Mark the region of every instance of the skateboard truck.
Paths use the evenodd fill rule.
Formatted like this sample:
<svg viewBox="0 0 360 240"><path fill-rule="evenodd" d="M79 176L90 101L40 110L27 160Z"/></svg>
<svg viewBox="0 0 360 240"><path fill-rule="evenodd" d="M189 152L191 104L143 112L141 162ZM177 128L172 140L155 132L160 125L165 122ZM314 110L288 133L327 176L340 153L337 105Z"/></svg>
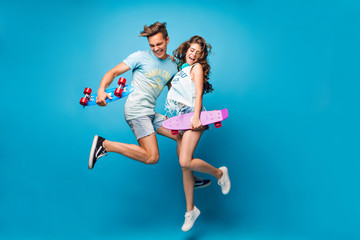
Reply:
<svg viewBox="0 0 360 240"><path fill-rule="evenodd" d="M118 83L119 86L118 86L114 92L114 95L120 98L123 90L125 86L126 80L125 78L119 78Z"/></svg>
<svg viewBox="0 0 360 240"><path fill-rule="evenodd" d="M214 124L215 128L219 128L222 127L222 123L221 122L217 122L215 123ZM179 131L177 130L171 130L171 134L174 135L180 134L179 133Z"/></svg>
<svg viewBox="0 0 360 240"><path fill-rule="evenodd" d="M90 100L90 97L92 90L91 88L85 88L84 92L85 96L86 97L81 98L80 103L82 105L85 107L87 104L88 100Z"/></svg>

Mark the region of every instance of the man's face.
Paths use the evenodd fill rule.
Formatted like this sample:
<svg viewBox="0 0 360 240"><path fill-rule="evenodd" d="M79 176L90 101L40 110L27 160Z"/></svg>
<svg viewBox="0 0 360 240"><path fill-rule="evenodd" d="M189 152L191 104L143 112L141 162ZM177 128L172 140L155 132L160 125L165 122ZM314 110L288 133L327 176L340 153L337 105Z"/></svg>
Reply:
<svg viewBox="0 0 360 240"><path fill-rule="evenodd" d="M160 33L155 34L155 35L148 37L148 39L150 47L154 54L156 56L160 59L165 59L168 57L166 53L167 51L167 46L169 42L169 37L168 37L165 39L164 39L162 34Z"/></svg>

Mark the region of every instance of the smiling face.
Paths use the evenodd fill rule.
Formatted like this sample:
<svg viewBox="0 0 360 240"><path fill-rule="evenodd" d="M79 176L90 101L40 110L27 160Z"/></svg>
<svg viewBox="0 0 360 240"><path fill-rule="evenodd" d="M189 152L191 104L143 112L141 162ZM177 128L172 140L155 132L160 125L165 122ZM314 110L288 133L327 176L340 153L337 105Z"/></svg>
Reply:
<svg viewBox="0 0 360 240"><path fill-rule="evenodd" d="M165 40L161 32L158 33L152 36L149 36L148 39L150 47L155 56L159 58L160 59L166 59L168 56L166 52L167 52L167 46L169 42L169 38L168 36Z"/></svg>
<svg viewBox="0 0 360 240"><path fill-rule="evenodd" d="M197 62L201 54L201 49L200 45L196 43L192 43L186 53L186 57L185 59L187 64L191 65Z"/></svg>

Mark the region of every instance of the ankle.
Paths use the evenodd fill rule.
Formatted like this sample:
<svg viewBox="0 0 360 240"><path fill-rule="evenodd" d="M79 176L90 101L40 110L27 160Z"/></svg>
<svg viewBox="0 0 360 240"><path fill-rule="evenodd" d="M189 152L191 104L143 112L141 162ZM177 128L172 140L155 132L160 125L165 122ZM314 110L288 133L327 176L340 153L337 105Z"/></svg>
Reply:
<svg viewBox="0 0 360 240"><path fill-rule="evenodd" d="M187 212L190 212L194 210L194 205L193 205L189 207L187 207Z"/></svg>
<svg viewBox="0 0 360 240"><path fill-rule="evenodd" d="M219 181L221 179L223 175L223 171L220 169L218 169L218 173L216 177Z"/></svg>
<svg viewBox="0 0 360 240"><path fill-rule="evenodd" d="M102 144L105 149L106 152L108 152L108 145L107 147L108 141L106 140L104 140Z"/></svg>

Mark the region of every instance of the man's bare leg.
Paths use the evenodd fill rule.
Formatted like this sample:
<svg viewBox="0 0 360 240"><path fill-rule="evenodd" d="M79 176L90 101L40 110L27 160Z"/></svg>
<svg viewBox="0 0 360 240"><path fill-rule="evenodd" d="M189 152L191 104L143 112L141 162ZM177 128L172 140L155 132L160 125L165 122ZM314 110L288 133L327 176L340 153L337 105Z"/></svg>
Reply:
<svg viewBox="0 0 360 240"><path fill-rule="evenodd" d="M134 144L130 144L106 140L102 143L107 152L113 152L121 154L127 157L146 164L156 164L159 159L159 154L158 145L155 133L149 135L138 140L139 145Z"/></svg>

